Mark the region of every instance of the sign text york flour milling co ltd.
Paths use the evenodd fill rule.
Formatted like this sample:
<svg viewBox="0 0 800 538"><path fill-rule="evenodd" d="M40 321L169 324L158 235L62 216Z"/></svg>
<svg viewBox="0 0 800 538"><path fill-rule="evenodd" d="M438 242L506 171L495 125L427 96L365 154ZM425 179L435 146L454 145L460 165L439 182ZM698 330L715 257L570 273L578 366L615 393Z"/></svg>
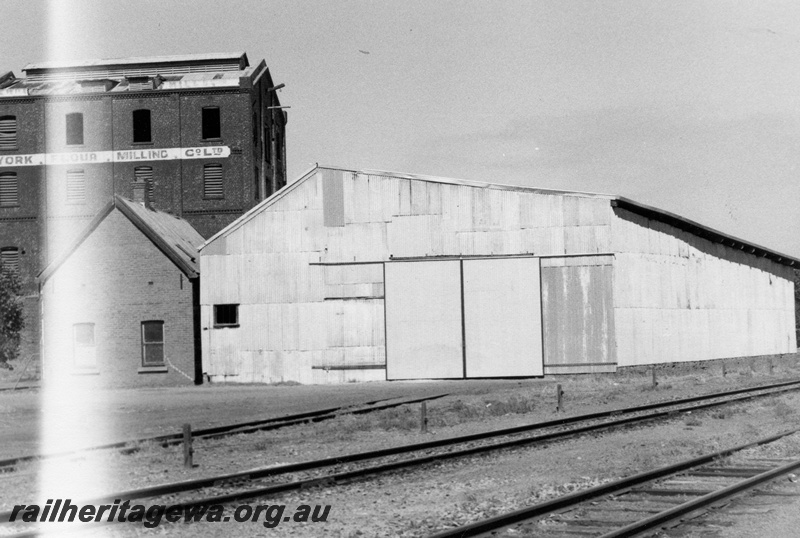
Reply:
<svg viewBox="0 0 800 538"><path fill-rule="evenodd" d="M52 165L89 164L119 162L152 161L190 159L227 158L230 154L230 148L226 146L207 146L205 147L121 150L109 151L31 154L13 155L0 155L0 167L35 166Z"/></svg>

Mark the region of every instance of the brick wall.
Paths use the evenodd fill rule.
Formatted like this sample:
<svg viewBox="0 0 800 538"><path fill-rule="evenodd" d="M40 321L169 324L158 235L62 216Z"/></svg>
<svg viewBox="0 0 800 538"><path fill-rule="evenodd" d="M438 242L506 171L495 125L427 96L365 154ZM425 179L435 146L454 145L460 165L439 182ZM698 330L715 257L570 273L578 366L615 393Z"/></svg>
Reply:
<svg viewBox="0 0 800 538"><path fill-rule="evenodd" d="M99 384L119 386L151 386L189 384L193 382L170 367L166 373L142 373L141 321L164 320L165 354L174 365L191 377L194 371L194 353L192 323L192 289L190 281L119 211L114 210L89 237L46 282L42 290L44 309L44 375L72 376L77 375L73 365L73 325L77 323L94 323L96 363L96 373L86 375L96 376Z"/></svg>
<svg viewBox="0 0 800 538"><path fill-rule="evenodd" d="M0 209L0 247L15 246L25 252L20 261L26 299L25 353L34 352L41 324L36 277L58 253L69 246L114 194L132 198L134 170L138 165L153 167L154 208L180 216L189 222L205 237L212 236L272 192L272 184L285 185L285 157L279 159L274 155L276 140L285 140L285 117L281 110L267 110L266 106L277 105L275 94L266 90L274 85L268 73L253 87L244 87L240 90L210 90L30 97L0 100L0 115L16 115L18 127L17 149L0 150L0 155L189 147L223 145L231 147L231 156L219 161L223 165L224 199L203 199L203 165L209 160L186 160L56 166L4 167L0 170L18 173L20 188L20 206ZM151 109L152 143L132 143L132 111L138 109ZM222 135L218 140L203 140L201 130L203 106L220 106ZM66 174L73 169L84 169L87 199L81 203L66 203ZM84 143L78 146L66 146L66 113L82 112L84 123ZM259 128L254 130L254 118Z"/></svg>

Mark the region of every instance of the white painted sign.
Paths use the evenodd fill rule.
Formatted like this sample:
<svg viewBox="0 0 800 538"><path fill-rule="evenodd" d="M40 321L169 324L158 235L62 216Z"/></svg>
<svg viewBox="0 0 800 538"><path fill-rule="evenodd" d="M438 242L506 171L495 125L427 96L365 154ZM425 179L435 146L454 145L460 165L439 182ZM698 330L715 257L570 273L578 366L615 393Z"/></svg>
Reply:
<svg viewBox="0 0 800 538"><path fill-rule="evenodd" d="M192 159L228 158L231 152L229 146L205 146L203 147L151 149L140 149L88 152L50 153L15 155L0 155L0 167L39 166L48 165L88 164L120 162L157 161L167 160Z"/></svg>

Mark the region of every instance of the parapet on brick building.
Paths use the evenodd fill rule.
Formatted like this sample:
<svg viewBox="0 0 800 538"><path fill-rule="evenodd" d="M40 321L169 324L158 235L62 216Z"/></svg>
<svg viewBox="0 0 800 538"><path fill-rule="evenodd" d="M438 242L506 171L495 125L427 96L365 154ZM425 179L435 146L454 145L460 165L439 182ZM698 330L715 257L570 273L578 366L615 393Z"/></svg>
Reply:
<svg viewBox="0 0 800 538"><path fill-rule="evenodd" d="M287 118L279 103L274 82L264 60L251 67L245 53L208 54L28 64L20 78L9 72L0 76L0 261L20 273L26 298L26 330L23 354L35 353L39 342L39 311L36 275L66 248L116 196L147 203L152 209L178 216L190 224L204 237L209 237L285 184L285 129Z"/></svg>

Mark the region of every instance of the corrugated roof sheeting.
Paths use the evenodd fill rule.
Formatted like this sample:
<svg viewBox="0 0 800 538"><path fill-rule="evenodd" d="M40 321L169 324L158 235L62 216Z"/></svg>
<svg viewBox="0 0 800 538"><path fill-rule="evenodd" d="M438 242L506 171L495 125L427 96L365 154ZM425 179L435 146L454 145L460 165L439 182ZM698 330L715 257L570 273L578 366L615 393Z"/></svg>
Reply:
<svg viewBox="0 0 800 538"><path fill-rule="evenodd" d="M26 74L25 78L11 79L0 89L0 97L62 95L86 93L116 93L141 90L140 84L129 84L127 79L153 77L164 83L144 88L150 91L171 91L183 89L239 87L242 80L251 80L259 74L264 67L263 61L259 66L249 67L246 55L242 53L207 54L172 56L140 57L59 62L46 62L30 64L23 69Z"/></svg>

